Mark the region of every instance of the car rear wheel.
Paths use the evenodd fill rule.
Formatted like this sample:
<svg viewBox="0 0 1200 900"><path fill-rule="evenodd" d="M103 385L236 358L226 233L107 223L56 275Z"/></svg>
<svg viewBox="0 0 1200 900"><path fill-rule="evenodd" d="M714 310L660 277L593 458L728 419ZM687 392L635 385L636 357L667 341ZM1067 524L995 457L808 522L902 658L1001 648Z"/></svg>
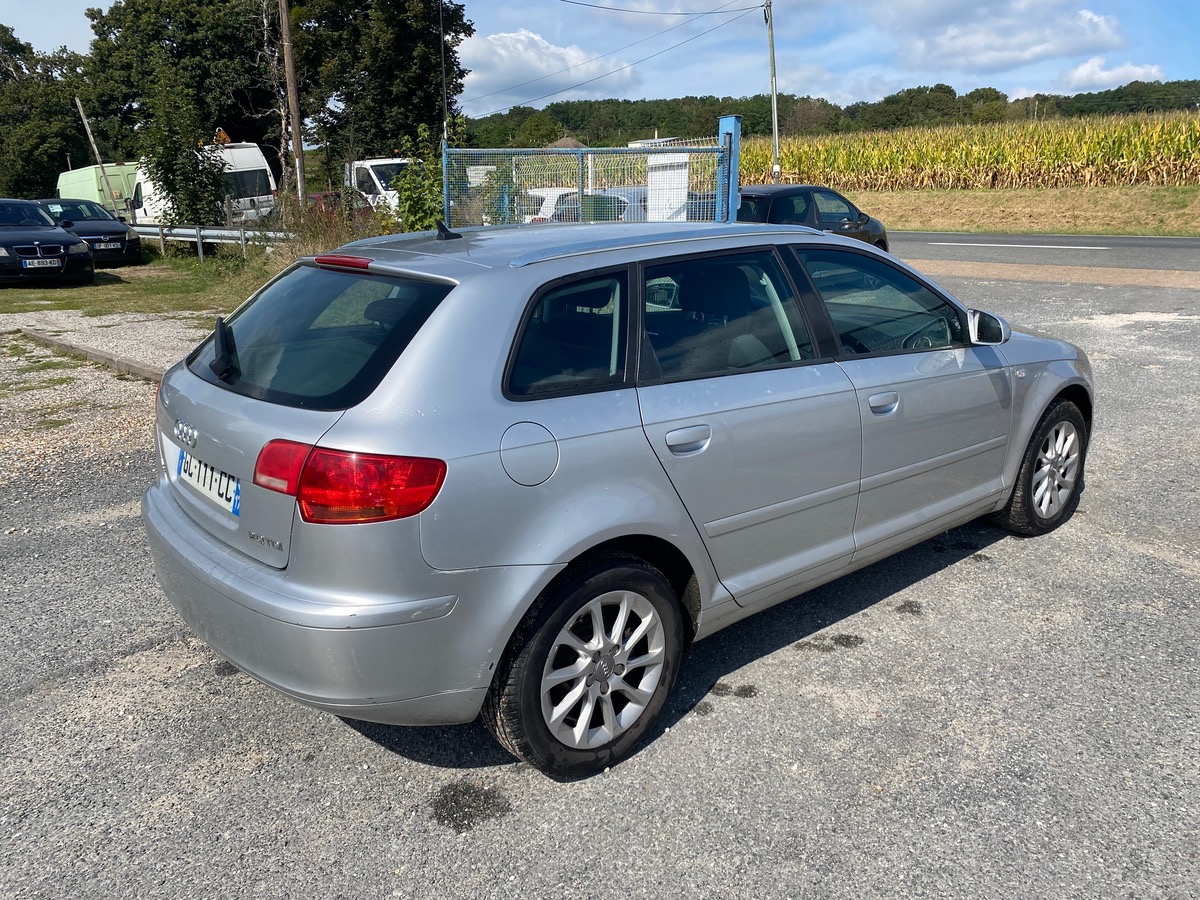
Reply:
<svg viewBox="0 0 1200 900"><path fill-rule="evenodd" d="M1086 424L1078 408L1072 402L1060 399L1049 406L1038 423L1024 456L1008 505L994 517L997 523L1017 534L1040 535L1051 531L1070 518L1077 506L1082 487L1088 436Z"/></svg>
<svg viewBox="0 0 1200 900"><path fill-rule="evenodd" d="M596 773L630 753L659 714L675 680L684 642L680 605L669 583L658 570L633 556L622 554L597 559L549 590L528 615L495 680L484 707L485 722L501 744L513 754L549 774L566 776Z"/></svg>

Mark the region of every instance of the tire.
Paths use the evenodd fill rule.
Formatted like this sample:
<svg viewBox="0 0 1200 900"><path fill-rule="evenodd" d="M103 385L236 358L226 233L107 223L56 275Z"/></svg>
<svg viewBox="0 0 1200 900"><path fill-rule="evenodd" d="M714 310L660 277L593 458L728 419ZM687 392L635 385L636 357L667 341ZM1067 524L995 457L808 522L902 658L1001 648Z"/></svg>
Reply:
<svg viewBox="0 0 1200 900"><path fill-rule="evenodd" d="M684 643L680 604L667 580L658 570L630 554L616 554L594 560L551 587L529 612L500 667L484 705L482 718L500 743L516 757L554 776L577 776L598 772L632 752L658 716L676 679Z"/></svg>
<svg viewBox="0 0 1200 900"><path fill-rule="evenodd" d="M888 252L888 246L887 241L879 240L874 243L875 247L885 252Z"/></svg>
<svg viewBox="0 0 1200 900"><path fill-rule="evenodd" d="M1010 499L1006 507L994 515L994 522L1014 533L1033 536L1049 533L1070 518L1077 506L1084 481L1084 466L1088 441L1087 426L1077 406L1069 401L1060 399L1052 402L1040 419L1024 455Z"/></svg>

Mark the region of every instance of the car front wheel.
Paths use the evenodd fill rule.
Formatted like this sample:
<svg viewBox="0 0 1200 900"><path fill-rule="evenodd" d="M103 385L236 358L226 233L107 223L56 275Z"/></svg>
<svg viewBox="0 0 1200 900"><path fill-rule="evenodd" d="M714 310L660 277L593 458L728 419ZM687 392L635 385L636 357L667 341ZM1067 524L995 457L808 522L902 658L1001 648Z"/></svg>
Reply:
<svg viewBox="0 0 1200 900"><path fill-rule="evenodd" d="M1027 535L1046 534L1065 522L1075 511L1082 488L1088 437L1086 424L1077 406L1069 401L1060 399L1050 405L1039 422L1024 455L1008 505L994 516L997 523L1014 532Z"/></svg>
<svg viewBox="0 0 1200 900"><path fill-rule="evenodd" d="M547 773L560 776L584 775L599 771L627 755L643 737L660 712L676 678L683 647L683 630L679 603L669 583L659 571L636 557L620 554L593 561L547 591L531 611L504 662L485 703L484 720L499 742L515 755Z"/></svg>

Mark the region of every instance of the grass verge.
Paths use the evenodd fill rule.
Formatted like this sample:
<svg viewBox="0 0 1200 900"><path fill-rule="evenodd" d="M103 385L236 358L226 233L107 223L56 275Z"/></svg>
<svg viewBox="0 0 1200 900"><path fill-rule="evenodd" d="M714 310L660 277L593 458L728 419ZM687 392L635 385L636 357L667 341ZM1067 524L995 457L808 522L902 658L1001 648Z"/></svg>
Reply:
<svg viewBox="0 0 1200 900"><path fill-rule="evenodd" d="M1174 236L1200 236L1200 187L1123 186L1027 189L868 191L846 192L849 197L864 210L884 222L889 231L935 231L1029 234L1033 233Z"/></svg>

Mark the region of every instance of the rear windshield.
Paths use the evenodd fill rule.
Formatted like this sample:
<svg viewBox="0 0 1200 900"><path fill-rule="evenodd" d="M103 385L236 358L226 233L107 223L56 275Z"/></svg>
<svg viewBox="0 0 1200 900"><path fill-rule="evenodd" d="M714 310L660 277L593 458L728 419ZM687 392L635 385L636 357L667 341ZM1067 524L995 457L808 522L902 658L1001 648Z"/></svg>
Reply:
<svg viewBox="0 0 1200 900"><path fill-rule="evenodd" d="M376 387L444 297L452 290L452 285L400 277L332 271L305 264L284 274L236 311L225 324L225 358L215 372L212 364L217 355L215 336L210 336L188 359L189 369L197 376L235 392L281 405L326 410L346 409L364 400Z"/></svg>

